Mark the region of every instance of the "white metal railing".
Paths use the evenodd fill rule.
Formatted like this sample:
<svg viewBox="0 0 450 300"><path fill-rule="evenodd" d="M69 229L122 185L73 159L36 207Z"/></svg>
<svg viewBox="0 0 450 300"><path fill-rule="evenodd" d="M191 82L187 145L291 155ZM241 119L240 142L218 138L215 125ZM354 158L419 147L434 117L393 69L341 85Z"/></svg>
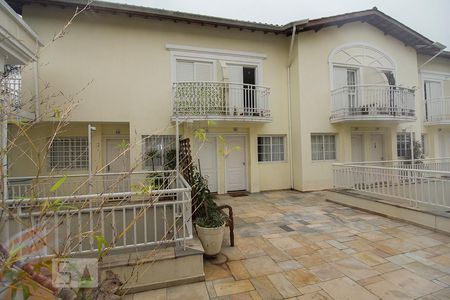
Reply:
<svg viewBox="0 0 450 300"><path fill-rule="evenodd" d="M192 238L191 201L191 188L181 175L175 171L158 171L152 172L117 173L111 174L96 174L89 185L88 175L78 175L68 176L58 189L60 193L49 191L44 197L44 191L54 185L62 177L56 176L44 176L26 184L18 181L25 178L10 178L10 189L15 197L6 201L8 213L16 218L9 219L2 232L2 240L12 240L14 236L23 235L26 225L43 236L46 246L39 254L44 256L56 253L86 253L99 251L96 236L101 236L113 250L125 248L135 249L137 247L179 242L184 245L187 240ZM69 193L64 196L58 194ZM19 197L20 193L26 197Z"/></svg>
<svg viewBox="0 0 450 300"><path fill-rule="evenodd" d="M270 88L263 86L239 83L219 82L177 82L173 84L173 116L178 117L192 119L219 119L265 121L271 121L271 112L269 102Z"/></svg>
<svg viewBox="0 0 450 300"><path fill-rule="evenodd" d="M425 121L432 123L450 122L450 96L446 97L436 98L425 100Z"/></svg>
<svg viewBox="0 0 450 300"><path fill-rule="evenodd" d="M390 197L409 201L411 205L425 204L431 206L435 209L441 211L450 209L450 171L441 171L404 167L380 166L375 164L371 165L368 163L345 163L347 164L337 163L333 165L333 182L334 188L339 188L350 189L366 193ZM436 163L427 165L432 168L438 166ZM394 166L398 162L392 162Z"/></svg>
<svg viewBox="0 0 450 300"><path fill-rule="evenodd" d="M376 166L394 168L401 168L422 170L439 171L450 172L450 157L443 158L429 158L410 160L401 160L379 161L372 161L360 162L344 163L344 165L351 165L372 166Z"/></svg>
<svg viewBox="0 0 450 300"><path fill-rule="evenodd" d="M396 86L382 85L354 85L350 86L346 86L336 89L331 92L331 112L330 121L362 119L382 119L402 119L415 119L415 98L413 89Z"/></svg>

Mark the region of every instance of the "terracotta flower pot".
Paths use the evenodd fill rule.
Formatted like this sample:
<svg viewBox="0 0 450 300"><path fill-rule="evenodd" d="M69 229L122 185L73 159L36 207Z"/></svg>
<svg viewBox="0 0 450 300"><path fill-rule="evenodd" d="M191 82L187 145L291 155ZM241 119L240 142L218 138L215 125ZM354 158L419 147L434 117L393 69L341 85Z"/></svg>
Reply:
<svg viewBox="0 0 450 300"><path fill-rule="evenodd" d="M196 224L196 228L198 236L201 242L205 252L205 255L210 256L214 256L220 253L223 240L223 236L225 227L225 223L221 227L209 228L202 227Z"/></svg>

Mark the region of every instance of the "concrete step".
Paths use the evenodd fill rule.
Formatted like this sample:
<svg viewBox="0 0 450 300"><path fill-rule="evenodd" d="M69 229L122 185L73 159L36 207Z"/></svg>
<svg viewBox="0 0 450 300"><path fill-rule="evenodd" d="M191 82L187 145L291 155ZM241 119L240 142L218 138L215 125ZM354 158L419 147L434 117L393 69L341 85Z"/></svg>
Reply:
<svg viewBox="0 0 450 300"><path fill-rule="evenodd" d="M129 249L126 253L111 254L104 258L99 267L103 279L105 271L110 270L116 274L124 284L124 290L129 294L195 282L204 281L205 276L203 266L203 247L198 239L194 239L187 242L186 248L178 246L162 246L152 249L140 250L132 252Z"/></svg>
<svg viewBox="0 0 450 300"><path fill-rule="evenodd" d="M450 233L450 214L446 212L437 212L418 207L410 207L408 201L402 201L376 196L368 195L349 190L338 190L334 191L324 191L325 194L328 201L350 207L374 213L395 219L401 220L428 228L434 230L446 233Z"/></svg>

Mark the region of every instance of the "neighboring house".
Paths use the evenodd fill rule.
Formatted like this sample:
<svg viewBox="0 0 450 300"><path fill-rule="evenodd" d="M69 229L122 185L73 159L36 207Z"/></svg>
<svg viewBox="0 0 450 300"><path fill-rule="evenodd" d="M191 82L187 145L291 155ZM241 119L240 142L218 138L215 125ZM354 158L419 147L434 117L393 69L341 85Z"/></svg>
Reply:
<svg viewBox="0 0 450 300"><path fill-rule="evenodd" d="M34 31L23 21L5 1L0 0L0 128L0 147L1 151L6 151L8 142L8 127L10 122L19 120L24 121L34 120L39 110L36 104L38 91L37 78L37 54L39 47L43 45L41 41ZM8 163L6 155L2 155L1 168L0 174L8 174ZM27 78L29 86L29 89L22 89L22 78ZM7 176L2 176L2 186L7 181ZM6 194L1 196L6 198Z"/></svg>
<svg viewBox="0 0 450 300"><path fill-rule="evenodd" d="M211 191L221 193L239 190L254 192L293 188L304 191L332 187L332 162L393 160L410 157L411 137L423 141L427 157L450 156L450 53L444 52L422 67L423 63L442 50L439 45L374 8L369 10L320 19L295 22L282 26L240 21L95 1L89 10L76 19L65 36L42 50L39 57L41 86L49 84L44 93L80 94L81 101L70 117L70 124L52 146L46 171L61 168L72 169L74 173L88 173L88 124L97 128L92 133L92 153L93 169L98 170L116 157L120 150L118 145L125 142L133 145L129 156L124 156L110 164L106 172L126 171L138 163L138 169L160 169L165 163L167 152L174 147L176 120L180 125L180 135L193 139L193 152L198 154L202 171L208 178ZM9 0L8 2L40 36L47 43L85 1L69 0L39 0L33 1ZM33 175L35 171L24 157L12 152L10 156L10 175L15 176ZM55 119L49 117L32 132L33 136L45 137L50 134ZM205 143L197 142L193 133L200 128L206 128L207 139ZM147 152L159 153L154 160L143 162ZM59 97L51 101L61 106L63 100Z"/></svg>

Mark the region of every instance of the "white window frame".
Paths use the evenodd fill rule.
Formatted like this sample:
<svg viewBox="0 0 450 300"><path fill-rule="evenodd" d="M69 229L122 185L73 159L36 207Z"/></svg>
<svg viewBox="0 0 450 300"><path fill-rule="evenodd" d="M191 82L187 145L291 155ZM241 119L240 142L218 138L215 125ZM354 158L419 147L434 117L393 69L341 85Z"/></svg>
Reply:
<svg viewBox="0 0 450 300"><path fill-rule="evenodd" d="M397 157L400 159L405 159L410 157L411 155L411 146L412 142L411 137L411 132L398 132L396 136L396 147ZM405 137L400 142L403 143L404 143L404 149L401 149L402 152L403 150L405 155L399 155L399 138L401 136ZM409 141L409 149L408 146L408 139ZM414 140L414 135L413 138Z"/></svg>
<svg viewBox="0 0 450 300"><path fill-rule="evenodd" d="M165 150L175 150L175 135L168 134L164 135L142 135L142 164L143 169L148 170L152 170L152 164L150 159L146 159L146 154L151 144L152 139L161 139L162 143L161 147L162 148L158 149L160 157L159 156L160 163L155 164L155 170L162 170L166 164L165 160L166 152ZM174 143L171 147L167 147L166 143L166 139L173 139Z"/></svg>
<svg viewBox="0 0 450 300"><path fill-rule="evenodd" d="M210 81L217 81L217 62L214 60L195 58L195 59L187 57L181 57L176 56L178 57L174 57L174 61L172 65L172 83L177 82L177 62L185 62L194 63L194 66L195 64L196 63L211 63L212 65L212 80ZM194 67L194 78L196 77L195 75L195 65Z"/></svg>
<svg viewBox="0 0 450 300"><path fill-rule="evenodd" d="M287 158L286 151L286 136L284 135L261 135L257 137L257 157L258 163L280 163L285 162L287 161L286 156ZM259 139L261 138L269 138L270 156L270 160L259 160L259 156L260 154L264 156L267 153L260 153L259 150L259 145L260 147ZM282 155L283 153L283 159L281 160L274 160L274 155L273 146L274 146L273 142L273 138L282 138L283 144L283 150Z"/></svg>
<svg viewBox="0 0 450 300"><path fill-rule="evenodd" d="M89 166L89 145L87 136L75 136L71 137L56 137L52 142L49 153L48 165L50 170L56 169L57 170L67 169L68 170L87 170ZM81 153L81 157L80 155L76 156L75 152L78 152L71 147L77 146L73 144L76 142L81 142L85 143L85 151ZM54 152L59 150L58 155L68 155L70 157L65 157L59 161L55 161ZM67 143L60 146L56 144L60 142ZM65 145L69 147L68 149L64 149ZM60 147L63 149L55 149L55 147ZM61 157L57 157L57 159L61 159Z"/></svg>
<svg viewBox="0 0 450 300"><path fill-rule="evenodd" d="M218 69L217 64L219 63L222 65L231 64L256 67L256 75L258 84L262 85L263 71L263 61L267 56L264 54L252 52L235 51L233 50L208 48L195 47L183 45L166 44L166 49L170 51L171 59L171 77L172 83L176 82L176 60L182 60L204 62L213 62L213 81L217 81L217 77Z"/></svg>
<svg viewBox="0 0 450 300"><path fill-rule="evenodd" d="M337 134L335 133L311 133L310 137L311 149L311 160L314 162L319 162L336 161L337 159L337 148L338 150L337 143ZM329 159L325 159L326 155L325 154L325 137L327 136L333 136L334 138L334 148L332 154L334 151L334 158ZM321 137L322 141L321 149L322 153L322 159L314 159L313 138L313 136L317 136Z"/></svg>

